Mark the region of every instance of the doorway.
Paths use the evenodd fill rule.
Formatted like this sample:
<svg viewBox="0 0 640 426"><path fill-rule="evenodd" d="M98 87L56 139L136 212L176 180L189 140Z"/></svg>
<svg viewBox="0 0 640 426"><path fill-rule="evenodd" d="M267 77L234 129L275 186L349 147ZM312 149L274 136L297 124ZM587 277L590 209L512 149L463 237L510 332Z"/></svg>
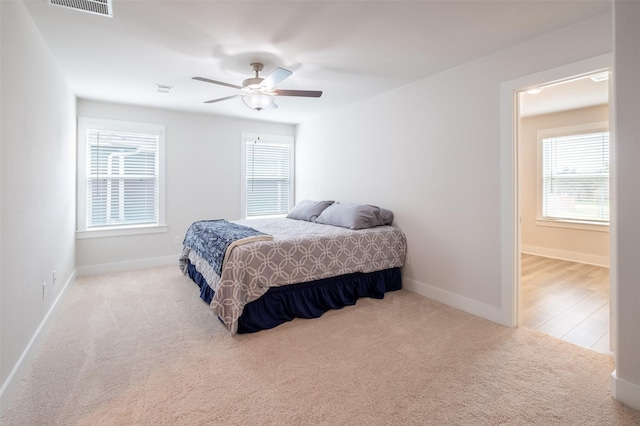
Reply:
<svg viewBox="0 0 640 426"><path fill-rule="evenodd" d="M518 309L517 324L596 351L609 353L610 327L608 202L609 198L609 140L608 69L599 69L575 76L527 87L517 91L516 138L516 208L518 212L517 247L517 290Z"/></svg>

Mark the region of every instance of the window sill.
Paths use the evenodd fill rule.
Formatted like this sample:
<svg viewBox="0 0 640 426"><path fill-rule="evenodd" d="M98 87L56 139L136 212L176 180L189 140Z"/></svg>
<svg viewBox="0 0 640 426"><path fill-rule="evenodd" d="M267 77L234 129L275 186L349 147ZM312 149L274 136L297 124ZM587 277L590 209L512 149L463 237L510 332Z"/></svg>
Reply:
<svg viewBox="0 0 640 426"><path fill-rule="evenodd" d="M557 220L543 219L539 218L535 220L535 226L542 226L562 228L584 230L588 231L603 232L609 232L609 225L592 222L581 222L575 221Z"/></svg>
<svg viewBox="0 0 640 426"><path fill-rule="evenodd" d="M76 239L84 239L132 235L159 233L163 233L168 232L168 225L151 225L149 226L126 227L114 228L105 228L93 230L76 231Z"/></svg>

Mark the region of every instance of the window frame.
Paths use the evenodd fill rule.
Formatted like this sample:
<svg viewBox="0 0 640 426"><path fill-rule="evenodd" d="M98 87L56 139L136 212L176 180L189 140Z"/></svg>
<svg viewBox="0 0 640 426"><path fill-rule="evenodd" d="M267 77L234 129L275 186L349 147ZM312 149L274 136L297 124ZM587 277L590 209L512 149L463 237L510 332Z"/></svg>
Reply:
<svg viewBox="0 0 640 426"><path fill-rule="evenodd" d="M255 216L247 217L247 198L246 187L247 181L246 168L247 142L252 142L259 138L261 142L266 143L286 144L290 146L289 167L290 182L289 183L289 211L293 206L294 198L295 176L295 141L293 136L289 136L272 134L258 134L244 131L241 135L241 177L241 217L248 220L262 218L286 217L286 214Z"/></svg>
<svg viewBox="0 0 640 426"><path fill-rule="evenodd" d="M576 135L603 132L609 132L609 144L611 144L611 137L608 120L577 125L546 129L537 130L537 186L536 217L535 224L539 226L585 230L592 231L605 232L609 231L609 222L597 222L582 220L562 219L548 218L543 215L543 187L544 183L543 168L543 140L549 138ZM611 170L609 173L609 179L611 179Z"/></svg>
<svg viewBox="0 0 640 426"><path fill-rule="evenodd" d="M77 147L77 165L76 178L77 184L76 201L76 239L119 236L167 232L168 228L165 221L165 126L161 124L136 122L86 117L78 117ZM87 130L111 131L154 134L158 134L158 214L157 223L153 224L113 226L87 229L87 143Z"/></svg>

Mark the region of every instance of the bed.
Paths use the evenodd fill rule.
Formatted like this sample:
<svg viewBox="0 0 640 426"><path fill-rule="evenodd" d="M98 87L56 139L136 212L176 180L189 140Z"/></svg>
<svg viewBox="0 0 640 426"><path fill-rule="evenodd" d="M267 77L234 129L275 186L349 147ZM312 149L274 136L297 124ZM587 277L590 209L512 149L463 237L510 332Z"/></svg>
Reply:
<svg viewBox="0 0 640 426"><path fill-rule="evenodd" d="M403 265L406 252L406 239L401 230L391 225L388 218L374 220L375 226L354 227L353 222L336 224L320 223L323 219L318 214L296 219L294 210L287 218L253 219L229 222L220 220L194 222L187 233L179 262L182 272L190 277L200 288L200 297L209 304L214 313L232 334L253 332L274 327L297 317L314 319L329 310L355 304L359 297L384 298L384 293L402 288L400 269ZM233 226L234 241L229 242L227 250L223 246L213 260L208 250L213 245L202 234L217 234L217 226ZM343 214L324 222L337 223L335 218L344 219ZM245 235L235 236L236 231L249 232ZM211 225L215 230L202 231Z"/></svg>

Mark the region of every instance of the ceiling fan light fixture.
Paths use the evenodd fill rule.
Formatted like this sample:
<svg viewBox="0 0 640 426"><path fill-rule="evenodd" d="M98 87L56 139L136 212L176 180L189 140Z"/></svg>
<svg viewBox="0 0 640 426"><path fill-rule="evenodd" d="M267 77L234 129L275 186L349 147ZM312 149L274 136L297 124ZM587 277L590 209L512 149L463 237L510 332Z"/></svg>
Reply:
<svg viewBox="0 0 640 426"><path fill-rule="evenodd" d="M245 95L243 98L244 103L250 108L255 110L260 111L264 109L277 108L273 96L265 93L258 92Z"/></svg>

